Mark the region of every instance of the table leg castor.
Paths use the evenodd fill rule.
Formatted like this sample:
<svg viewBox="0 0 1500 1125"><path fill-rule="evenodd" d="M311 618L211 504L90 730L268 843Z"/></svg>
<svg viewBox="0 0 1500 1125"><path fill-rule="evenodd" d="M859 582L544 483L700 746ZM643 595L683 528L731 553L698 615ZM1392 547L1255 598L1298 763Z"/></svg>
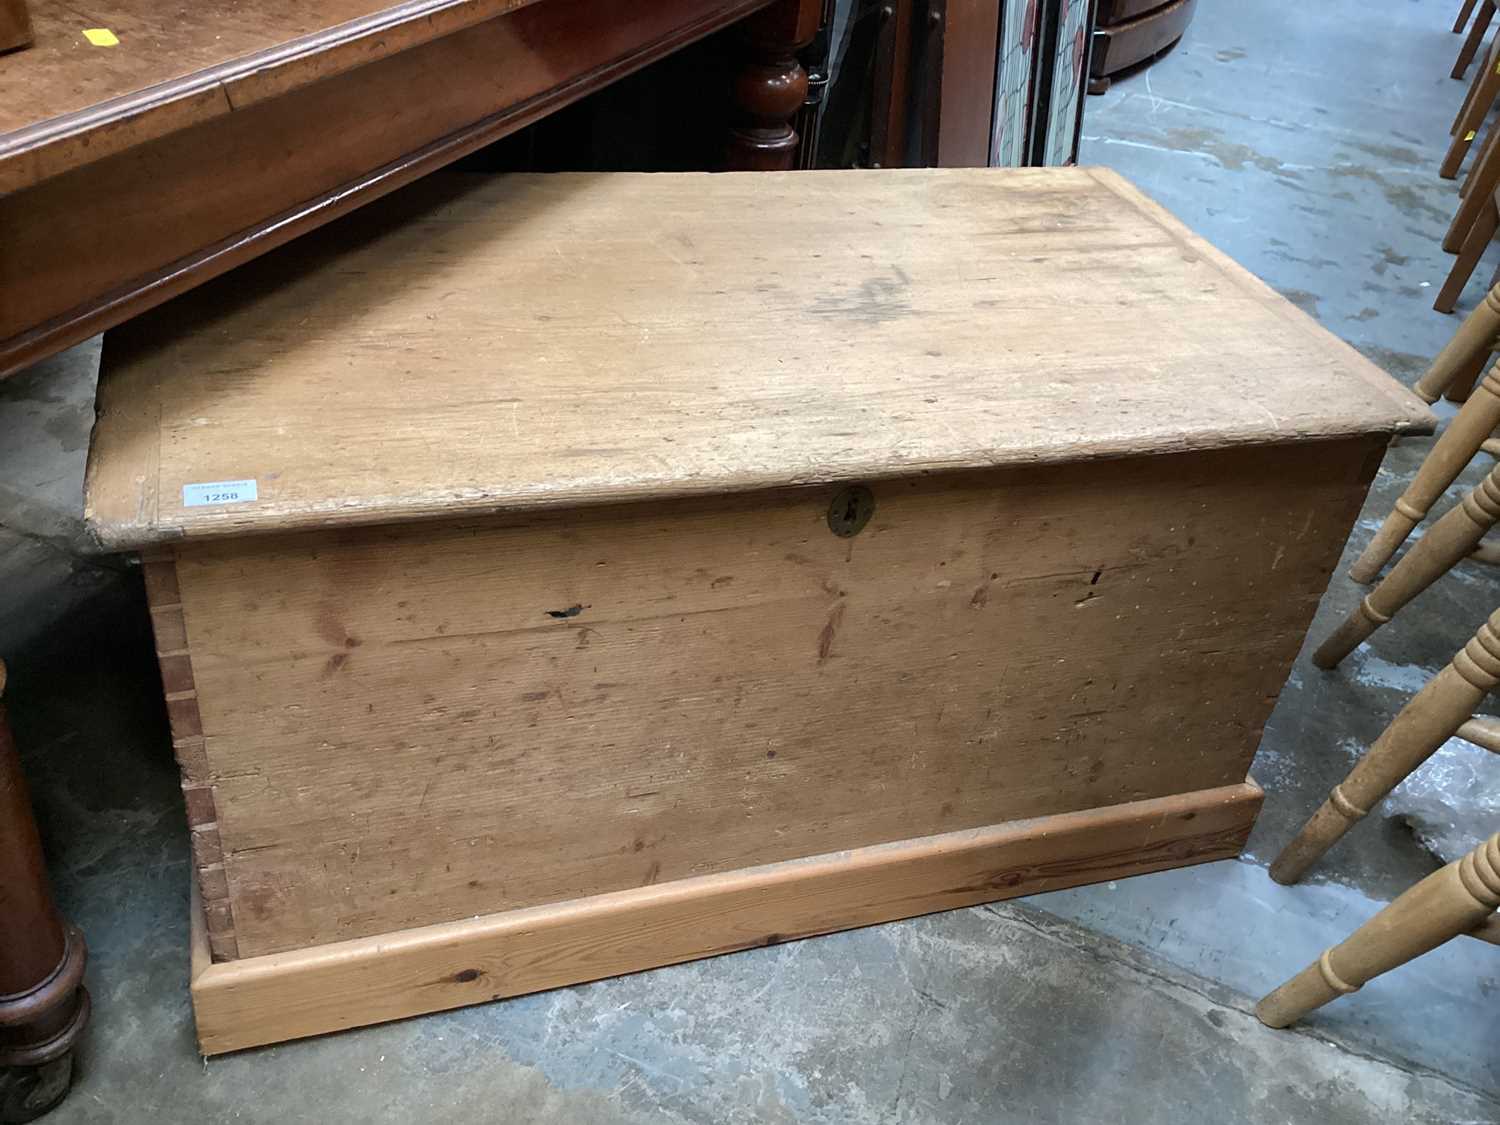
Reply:
<svg viewBox="0 0 1500 1125"><path fill-rule="evenodd" d="M71 1084L73 1055L70 1051L58 1058L37 1067L14 1067L0 1072L0 1125L21 1125L35 1120L59 1104L67 1094Z"/></svg>
<svg viewBox="0 0 1500 1125"><path fill-rule="evenodd" d="M62 1101L71 1083L73 1051L89 1016L90 1001L82 984L87 953L81 932L63 921L50 894L39 839L17 753L0 703L0 1125L32 1121ZM4 691L5 671L0 663L0 695Z"/></svg>

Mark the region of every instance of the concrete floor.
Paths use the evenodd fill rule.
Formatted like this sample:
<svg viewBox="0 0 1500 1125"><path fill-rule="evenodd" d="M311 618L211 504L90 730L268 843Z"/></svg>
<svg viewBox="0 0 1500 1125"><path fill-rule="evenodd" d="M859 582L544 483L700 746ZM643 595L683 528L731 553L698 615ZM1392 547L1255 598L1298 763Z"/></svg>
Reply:
<svg viewBox="0 0 1500 1125"><path fill-rule="evenodd" d="M48 1121L368 1122L381 1120L903 1122L1500 1121L1498 956L1480 942L1456 942L1328 1008L1293 1032L1269 1032L1248 1014L1254 1000L1451 853L1499 826L1500 762L1455 742L1352 835L1303 887L1271 884L1263 866L1412 691L1445 662L1496 602L1491 575L1467 567L1448 577L1336 675L1319 673L1302 656L1270 722L1254 772L1269 795L1245 859L893 924L205 1062L194 1051L186 992L186 833L136 573L118 562L77 557L77 506L98 351L86 345L0 387L0 653L11 665L13 727L25 754L63 908L88 932L96 1010L71 1100ZM1445 30L1454 4L1208 0L1183 43L1156 66L1088 104L1083 159L1117 167L1226 251L1400 378L1411 382L1457 324L1429 307L1449 260L1438 249L1454 191L1434 173L1462 87L1446 77L1458 40ZM1349 549L1360 549L1430 443L1409 440L1390 453ZM1355 602L1355 587L1335 577L1313 632L1319 636ZM1482 264L1466 308L1490 275Z"/></svg>

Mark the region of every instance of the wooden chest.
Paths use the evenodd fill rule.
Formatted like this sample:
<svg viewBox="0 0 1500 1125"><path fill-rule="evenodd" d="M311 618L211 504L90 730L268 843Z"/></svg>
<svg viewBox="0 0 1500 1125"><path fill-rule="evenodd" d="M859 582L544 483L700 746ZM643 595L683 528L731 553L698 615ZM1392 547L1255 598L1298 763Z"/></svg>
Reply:
<svg viewBox="0 0 1500 1125"><path fill-rule="evenodd" d="M88 485L87 514L103 545L141 551L192 833L203 938L192 981L201 1045L209 1053L510 995L876 921L1238 854L1261 800L1245 772L1390 434L1429 427L1427 411L1407 392L1109 171L1048 169L707 175L452 177L428 182L116 330L107 339Z"/></svg>

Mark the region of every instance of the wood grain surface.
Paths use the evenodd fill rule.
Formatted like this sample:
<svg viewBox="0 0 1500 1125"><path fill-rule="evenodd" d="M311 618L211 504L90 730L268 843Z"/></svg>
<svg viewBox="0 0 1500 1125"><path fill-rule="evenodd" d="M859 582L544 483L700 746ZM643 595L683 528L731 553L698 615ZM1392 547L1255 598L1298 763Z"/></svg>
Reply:
<svg viewBox="0 0 1500 1125"><path fill-rule="evenodd" d="M157 640L191 656L190 679L164 665L192 823L214 852L196 856L220 944L243 957L917 836L1240 783L1379 459L1383 440L1368 438L874 482L875 515L853 539L829 532L830 488L430 524L179 545L175 581L181 608L152 613L186 634Z"/></svg>
<svg viewBox="0 0 1500 1125"><path fill-rule="evenodd" d="M449 178L415 187L384 215L365 212L113 331L107 339L87 502L89 521L106 546L703 494L1000 465L1043 463L1430 429L1432 417L1410 393L1110 172L1095 169L941 170L722 175L582 175ZM260 481L257 504L184 508L182 485L246 477Z"/></svg>
<svg viewBox="0 0 1500 1125"><path fill-rule="evenodd" d="M565 903L223 964L210 964L200 925L194 922L192 995L200 1049L213 1054L546 989L851 927L1238 855L1262 801L1259 786L1247 784L879 846ZM1002 987L1004 982L975 981L975 988Z"/></svg>
<svg viewBox="0 0 1500 1125"><path fill-rule="evenodd" d="M190 4L164 5L152 0L113 0L105 7L87 11L56 2L33 4L34 45L0 66L0 191L10 191L185 127L223 117L256 102L382 58L523 6L535 0L409 0L394 5L373 0L199 0ZM118 41L114 46L94 46L82 35L86 27L110 30Z"/></svg>
<svg viewBox="0 0 1500 1125"><path fill-rule="evenodd" d="M943 12L940 93L940 112L938 116L937 163L945 167L987 167L989 160L995 92L1001 4L985 0L947 0Z"/></svg>

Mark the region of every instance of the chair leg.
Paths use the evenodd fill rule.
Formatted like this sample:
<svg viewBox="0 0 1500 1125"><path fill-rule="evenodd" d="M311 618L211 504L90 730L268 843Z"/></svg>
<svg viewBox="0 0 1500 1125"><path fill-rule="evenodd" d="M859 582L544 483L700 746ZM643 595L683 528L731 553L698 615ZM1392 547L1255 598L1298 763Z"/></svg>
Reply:
<svg viewBox="0 0 1500 1125"><path fill-rule="evenodd" d="M1276 882L1294 884L1334 844L1398 784L1423 763L1470 718L1478 704L1500 680L1500 610L1495 611L1465 646L1398 714L1350 772L1271 865L1270 875Z"/></svg>
<svg viewBox="0 0 1500 1125"><path fill-rule="evenodd" d="M1464 118L1468 115L1478 93L1480 82L1477 78L1468 85L1464 97L1450 127L1450 136L1456 135Z"/></svg>
<svg viewBox="0 0 1500 1125"><path fill-rule="evenodd" d="M1486 131L1484 139L1480 143L1479 152L1460 182L1458 194L1461 201L1468 201L1471 209L1478 207L1483 201L1483 195L1475 199L1470 192L1479 189L1479 184L1487 176L1493 177L1493 164L1486 164L1486 158L1492 158L1500 135L1500 131L1492 129ZM1456 252L1464 234L1472 223L1472 211L1460 230L1457 214L1445 238L1444 247L1450 253ZM1493 183L1492 178L1485 182Z"/></svg>
<svg viewBox="0 0 1500 1125"><path fill-rule="evenodd" d="M1452 29L1454 33L1461 33L1471 14L1476 0L1463 0L1458 14Z"/></svg>
<svg viewBox="0 0 1500 1125"><path fill-rule="evenodd" d="M1442 396L1449 402L1460 404L1468 400L1487 363L1493 356L1488 353L1480 353L1470 362L1459 369Z"/></svg>
<svg viewBox="0 0 1500 1125"><path fill-rule="evenodd" d="M1495 68L1500 60L1500 36L1497 36L1485 56L1482 68L1471 85L1469 93L1455 121L1452 140L1438 171L1441 178L1452 179L1456 177L1475 137L1500 92L1500 75Z"/></svg>
<svg viewBox="0 0 1500 1125"><path fill-rule="evenodd" d="M1500 464L1495 467L1462 501L1435 523L1333 633L1315 650L1312 660L1320 668L1331 669L1414 598L1474 551L1486 534L1500 519Z"/></svg>
<svg viewBox="0 0 1500 1125"><path fill-rule="evenodd" d="M1467 401L1471 394L1484 365L1485 357L1480 357L1478 362L1467 365L1456 374L1443 396L1446 401L1459 405Z"/></svg>
<svg viewBox="0 0 1500 1125"><path fill-rule="evenodd" d="M1435 501L1453 482L1500 423L1500 374L1492 367L1471 397L1449 423L1367 548L1350 568L1349 575L1354 581L1364 584L1371 582L1426 515Z"/></svg>
<svg viewBox="0 0 1500 1125"><path fill-rule="evenodd" d="M1476 374L1482 368L1491 348L1500 338L1500 288L1492 287L1485 297L1464 320L1448 343L1438 354L1412 390L1428 404L1436 401L1454 380L1477 362Z"/></svg>
<svg viewBox="0 0 1500 1125"><path fill-rule="evenodd" d="M1494 200L1491 196L1482 206L1434 303L1434 310L1446 313L1452 312L1478 263L1500 224L1500 213Z"/></svg>
<svg viewBox="0 0 1500 1125"><path fill-rule="evenodd" d="M1326 950L1318 960L1261 1000L1254 1009L1258 1018L1269 1027L1283 1028L1339 996L1358 990L1364 983L1480 926L1500 905L1500 834L1494 835L1463 858L1431 874L1395 900L1338 945Z"/></svg>
<svg viewBox="0 0 1500 1125"><path fill-rule="evenodd" d="M1460 79L1473 59L1495 13L1496 7L1494 0L1483 0L1473 23L1456 59L1451 75L1455 79Z"/></svg>

